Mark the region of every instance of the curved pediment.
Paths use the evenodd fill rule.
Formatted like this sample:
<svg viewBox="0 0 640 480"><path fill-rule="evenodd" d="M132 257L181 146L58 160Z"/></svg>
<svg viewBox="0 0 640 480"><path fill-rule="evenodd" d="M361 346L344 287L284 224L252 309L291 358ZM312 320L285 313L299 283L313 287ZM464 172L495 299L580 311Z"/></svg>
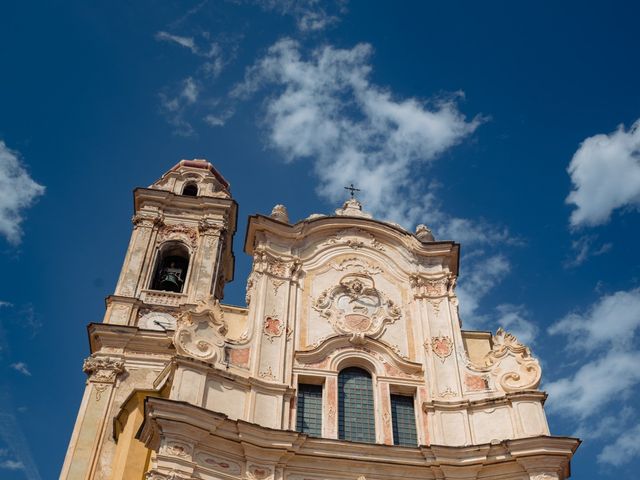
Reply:
<svg viewBox="0 0 640 480"><path fill-rule="evenodd" d="M346 367L366 363L375 370L376 376L396 376L421 378L422 364L410 360L401 356L395 348L375 339L367 337L360 339L358 343L353 343L353 336L347 335L341 335L328 338L312 350L300 351L295 352L295 362L299 367L316 368L336 372Z"/></svg>

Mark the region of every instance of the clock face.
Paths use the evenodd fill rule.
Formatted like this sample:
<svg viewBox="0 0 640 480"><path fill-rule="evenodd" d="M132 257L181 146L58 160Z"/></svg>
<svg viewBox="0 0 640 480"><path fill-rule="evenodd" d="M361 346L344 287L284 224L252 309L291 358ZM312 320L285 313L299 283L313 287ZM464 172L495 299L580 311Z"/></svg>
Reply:
<svg viewBox="0 0 640 480"><path fill-rule="evenodd" d="M176 319L168 313L158 312L150 312L141 317L138 323L138 327L142 329L164 331L175 330L176 326Z"/></svg>

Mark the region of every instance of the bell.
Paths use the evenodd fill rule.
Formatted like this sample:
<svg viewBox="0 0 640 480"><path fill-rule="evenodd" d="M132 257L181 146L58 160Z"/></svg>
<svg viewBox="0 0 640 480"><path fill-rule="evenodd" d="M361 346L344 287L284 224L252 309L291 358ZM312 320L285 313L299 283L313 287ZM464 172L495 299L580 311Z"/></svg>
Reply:
<svg viewBox="0 0 640 480"><path fill-rule="evenodd" d="M182 287L184 282L182 279L182 269L174 267L167 267L162 270L160 274L159 284L160 290L170 291L178 293L182 291Z"/></svg>

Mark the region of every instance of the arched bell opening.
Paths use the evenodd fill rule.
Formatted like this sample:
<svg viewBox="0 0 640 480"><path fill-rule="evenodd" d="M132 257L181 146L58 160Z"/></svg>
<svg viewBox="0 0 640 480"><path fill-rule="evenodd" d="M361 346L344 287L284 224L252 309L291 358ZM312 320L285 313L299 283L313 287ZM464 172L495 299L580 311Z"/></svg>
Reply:
<svg viewBox="0 0 640 480"><path fill-rule="evenodd" d="M154 290L168 291L178 293L183 293L190 257L189 252L185 245L177 242L172 242L162 246L159 252L157 260L151 288Z"/></svg>
<svg viewBox="0 0 640 480"><path fill-rule="evenodd" d="M198 188L196 184L192 182L186 183L183 189L182 194L186 196L197 196L198 194Z"/></svg>

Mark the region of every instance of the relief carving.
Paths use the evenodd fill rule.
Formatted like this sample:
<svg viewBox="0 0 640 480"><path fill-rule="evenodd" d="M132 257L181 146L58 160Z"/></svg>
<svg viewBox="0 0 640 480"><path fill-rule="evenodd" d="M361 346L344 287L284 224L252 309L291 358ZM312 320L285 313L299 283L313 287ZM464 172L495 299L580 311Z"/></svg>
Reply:
<svg viewBox="0 0 640 480"><path fill-rule="evenodd" d="M267 316L264 321L263 328L263 333L272 344L275 338L281 336L283 332L283 325L281 320L272 316Z"/></svg>
<svg viewBox="0 0 640 480"><path fill-rule="evenodd" d="M429 299L447 296L455 287L455 281L447 277L444 277L436 279L429 279L417 273L410 275L410 284L414 291L414 298L425 298Z"/></svg>
<svg viewBox="0 0 640 480"><path fill-rule="evenodd" d="M196 229L181 224L171 225L164 224L159 228L158 237L159 241L162 242L169 240L180 240L194 248L196 247L198 235Z"/></svg>
<svg viewBox="0 0 640 480"><path fill-rule="evenodd" d="M232 475L239 475L241 472L241 467L238 463L219 457L205 453L201 452L196 455L196 459L199 463L211 468L215 470L222 471Z"/></svg>
<svg viewBox="0 0 640 480"><path fill-rule="evenodd" d="M248 480L263 480L271 476L272 472L271 468L262 466L254 465L256 464L250 464L247 469L247 476Z"/></svg>
<svg viewBox="0 0 640 480"><path fill-rule="evenodd" d="M381 252L385 251L384 246L376 239L374 235L355 227L339 231L332 236L325 244L328 245L345 245L355 250L365 247L368 247Z"/></svg>
<svg viewBox="0 0 640 480"><path fill-rule="evenodd" d="M464 383L467 390L470 391L480 391L485 390L489 388L488 381L486 377L476 375L472 375L465 373Z"/></svg>
<svg viewBox="0 0 640 480"><path fill-rule="evenodd" d="M401 315L401 309L382 292L375 287L374 280L368 275L356 273L352 273L344 276L337 285L322 292L313 304L313 308L329 321L335 331L341 334L351 334L353 343L363 343L365 335L374 337L381 334L383 329L386 324L395 322Z"/></svg>
<svg viewBox="0 0 640 480"><path fill-rule="evenodd" d="M532 357L530 349L519 342L515 336L499 328L492 340L492 350L484 357L484 365L480 366L474 365L469 365L470 368L481 373L487 373L496 379L495 384L506 392L511 392L537 388L541 378L541 368L537 359Z"/></svg>
<svg viewBox="0 0 640 480"><path fill-rule="evenodd" d="M450 356L453 351L453 342L451 338L447 336L439 336L435 337L432 337L430 344L429 344L433 353L439 358L442 363L444 363L445 359ZM427 347L427 344L424 345Z"/></svg>
<svg viewBox="0 0 640 480"><path fill-rule="evenodd" d="M117 358L103 357L96 357L92 356L85 359L83 366L83 370L89 377L89 382L108 383L114 383L118 375L125 370L123 361Z"/></svg>
<svg viewBox="0 0 640 480"><path fill-rule="evenodd" d="M211 295L207 300L201 301L194 307L189 308L178 317L178 322L174 338L174 343L179 353L202 360L214 361L222 358L222 350L225 344L225 336L227 329L223 312L218 301Z"/></svg>

